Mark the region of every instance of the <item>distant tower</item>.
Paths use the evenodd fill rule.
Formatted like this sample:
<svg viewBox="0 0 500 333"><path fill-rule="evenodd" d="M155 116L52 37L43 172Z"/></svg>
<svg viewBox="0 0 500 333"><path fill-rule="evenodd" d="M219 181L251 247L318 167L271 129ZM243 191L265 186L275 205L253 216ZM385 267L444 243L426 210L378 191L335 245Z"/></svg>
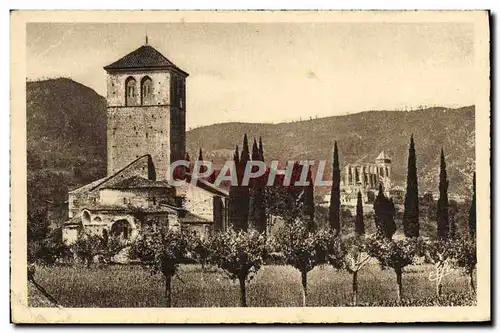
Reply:
<svg viewBox="0 0 500 333"><path fill-rule="evenodd" d="M391 166L391 158L387 156L383 150L377 157L375 160L375 162L377 170L376 170L379 182L382 182L385 191L389 190L391 186L391 173L392 175Z"/></svg>
<svg viewBox="0 0 500 333"><path fill-rule="evenodd" d="M107 174L111 175L146 153L151 155L158 179L166 179L169 166L171 162L184 158L185 154L186 91L185 85L188 74L176 66L159 52L149 45L146 36L146 44L115 62L105 67L107 74L107 101L108 105L107 114Z"/></svg>

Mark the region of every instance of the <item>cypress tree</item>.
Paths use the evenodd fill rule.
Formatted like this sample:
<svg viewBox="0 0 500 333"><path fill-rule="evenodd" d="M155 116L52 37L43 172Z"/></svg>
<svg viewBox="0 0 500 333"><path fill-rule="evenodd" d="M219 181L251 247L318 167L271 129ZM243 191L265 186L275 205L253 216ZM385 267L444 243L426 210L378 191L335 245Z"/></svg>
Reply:
<svg viewBox="0 0 500 333"><path fill-rule="evenodd" d="M260 156L258 146L255 138L254 137L252 148L252 156L251 154L252 161L258 161L260 160Z"/></svg>
<svg viewBox="0 0 500 333"><path fill-rule="evenodd" d="M246 230L248 229L249 203L249 186L243 186L240 182L239 191L238 189L240 216L241 229ZM243 141L243 146L242 151L240 157L240 163L241 181L243 177L247 164L250 159L250 155L247 134L245 133Z"/></svg>
<svg viewBox="0 0 500 333"><path fill-rule="evenodd" d="M355 225L355 232L357 236L359 236L364 235L365 231L365 228L363 214L363 207L362 196L361 191L358 191L357 198L356 216Z"/></svg>
<svg viewBox="0 0 500 333"><path fill-rule="evenodd" d="M449 239L455 239L457 235L457 226L455 218L455 214L449 214Z"/></svg>
<svg viewBox="0 0 500 333"><path fill-rule="evenodd" d="M258 208L261 204L261 197L259 189L260 185L259 183L259 179L250 179L249 182L250 187L249 190L249 218L248 216L249 226L255 229L258 229L259 216L259 212ZM260 158L257 143L254 137L252 149L252 153L251 155L252 161L258 161ZM256 171L254 167L252 171Z"/></svg>
<svg viewBox="0 0 500 333"><path fill-rule="evenodd" d="M203 155L202 148L199 149L199 154L197 160L198 161L203 161ZM207 168L205 165L201 165L199 171L201 173L202 173L206 172Z"/></svg>
<svg viewBox="0 0 500 333"><path fill-rule="evenodd" d="M265 201L265 188L267 180L265 172L264 175L259 178L260 192L259 191L260 199L260 204L257 208L259 213L258 222L258 228L259 232L266 232L267 228L266 202ZM264 157L263 146L261 137L259 137L259 147L258 145L259 159L260 161L265 162Z"/></svg>
<svg viewBox="0 0 500 333"><path fill-rule="evenodd" d="M185 167L185 172L190 173L192 168L192 166L189 153L187 152L186 151L185 160L186 161L188 162L188 166Z"/></svg>
<svg viewBox="0 0 500 333"><path fill-rule="evenodd" d="M379 192L376 198L374 203L375 221L376 226L378 235L386 238L391 240L397 228L394 219L395 210L394 203L390 200L385 197L383 190L382 184L379 184Z"/></svg>
<svg viewBox="0 0 500 333"><path fill-rule="evenodd" d="M311 168L309 165L308 169L307 180L309 183L304 189L304 198L305 214L307 219L309 231L314 231L316 228L314 219L315 217L314 193L314 185L311 172Z"/></svg>
<svg viewBox="0 0 500 333"><path fill-rule="evenodd" d="M469 231L469 238L473 240L475 240L476 234L476 174L474 171L473 178L472 195L472 199L471 206L469 212L469 223L468 227Z"/></svg>
<svg viewBox="0 0 500 333"><path fill-rule="evenodd" d="M331 200L329 210L329 222L331 230L335 230L339 235L341 231L340 220L340 171L338 153L337 141L335 141L334 146L333 158L332 171L332 177Z"/></svg>
<svg viewBox="0 0 500 333"><path fill-rule="evenodd" d="M448 199L448 187L449 183L447 179L446 165L444 153L443 149L441 149L440 165L439 188L440 195L437 206L437 233L439 239L448 239L450 235L449 217L448 206L449 206Z"/></svg>
<svg viewBox="0 0 500 333"><path fill-rule="evenodd" d="M247 134L245 133L243 141L243 146L240 157L240 166L242 174L243 174L244 171L248 161L250 160L250 155L248 141Z"/></svg>
<svg viewBox="0 0 500 333"><path fill-rule="evenodd" d="M238 190L240 182L239 174L239 167L240 163L238 146L236 146L235 151L233 155L233 160L236 167L236 172L237 184L231 184L229 191L229 201L228 218L234 229L236 230L240 229L240 224L239 213Z"/></svg>
<svg viewBox="0 0 500 333"><path fill-rule="evenodd" d="M259 154L262 162L263 160L264 162L264 154L263 150L262 137L259 137L259 148L258 146Z"/></svg>
<svg viewBox="0 0 500 333"><path fill-rule="evenodd" d="M410 141L408 160L407 186L406 190L404 207L403 224L404 232L406 237L419 237L419 207L418 184L415 148L413 136L412 133Z"/></svg>
<svg viewBox="0 0 500 333"><path fill-rule="evenodd" d="M238 145L236 145L234 154L233 155L233 159L235 166L236 172L237 184L235 184L235 186L240 184L241 183L241 179L240 178L241 174L239 170L240 164L239 149Z"/></svg>

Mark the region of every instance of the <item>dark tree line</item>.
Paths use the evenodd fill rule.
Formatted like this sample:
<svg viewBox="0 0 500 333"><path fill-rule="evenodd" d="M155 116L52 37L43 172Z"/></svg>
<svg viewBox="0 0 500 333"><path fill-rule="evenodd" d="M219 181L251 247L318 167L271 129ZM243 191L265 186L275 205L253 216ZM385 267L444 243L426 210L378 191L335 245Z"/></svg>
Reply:
<svg viewBox="0 0 500 333"><path fill-rule="evenodd" d="M248 138L246 133L243 139L243 148L240 154L237 145L233 157L236 168L237 185L231 185L229 193L229 221L234 229L239 230L255 229L261 233L266 232L268 219L270 215L280 216L289 221L299 218L306 222L310 230L315 230L314 216L315 212L314 203L314 185L312 177L311 168L307 165L306 175L307 186L299 183L305 167L297 162L293 165L291 178L289 187L284 185L284 175L276 175L273 186L267 186L269 174L269 167L267 167L263 175L249 180L248 186L243 184L244 173L247 165L250 161L258 161L265 162L262 138L254 139L251 154L249 150ZM252 171L256 171L255 165Z"/></svg>

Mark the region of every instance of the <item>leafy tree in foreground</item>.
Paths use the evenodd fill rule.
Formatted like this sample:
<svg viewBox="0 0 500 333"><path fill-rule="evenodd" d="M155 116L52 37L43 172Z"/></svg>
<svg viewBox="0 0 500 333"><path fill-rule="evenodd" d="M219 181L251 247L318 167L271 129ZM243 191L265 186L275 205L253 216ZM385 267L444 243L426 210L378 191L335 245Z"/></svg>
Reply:
<svg viewBox="0 0 500 333"><path fill-rule="evenodd" d="M278 232L276 236L276 249L282 253L287 264L292 266L300 271L303 291L303 306L307 305L307 273L318 265L325 263L327 253L327 247L330 240L329 234L323 231L310 232L306 222L297 219L297 221L285 224Z"/></svg>
<svg viewBox="0 0 500 333"><path fill-rule="evenodd" d="M475 293L474 273L477 263L476 241L464 238L459 238L455 243L455 263L457 267L463 268L465 272L469 277L470 287L471 291Z"/></svg>
<svg viewBox="0 0 500 333"><path fill-rule="evenodd" d="M58 227L48 233L46 237L40 240L33 240L28 243L28 263L42 263L45 265L52 265L61 260L69 260L72 256L70 247L65 244L62 239L62 228Z"/></svg>
<svg viewBox="0 0 500 333"><path fill-rule="evenodd" d="M166 307L172 307L172 281L174 276L177 272L181 262L186 259L192 250L193 238L197 236L185 231L163 228L156 232L147 230L140 235L132 245L132 252L133 256L139 258L143 264L150 268L153 273L161 273L165 279L165 293Z"/></svg>
<svg viewBox="0 0 500 333"><path fill-rule="evenodd" d="M84 233L78 237L76 241L71 245L71 248L78 258L89 267L92 265L95 256L102 253L105 248L104 240L101 236L93 234L88 234Z"/></svg>
<svg viewBox="0 0 500 333"><path fill-rule="evenodd" d="M366 241L362 235L345 238L341 240L338 237L330 240L328 243L327 258L328 262L335 268L340 269L344 269L352 275L352 302L355 307L357 305L358 293L358 273L369 261L371 257L367 254Z"/></svg>
<svg viewBox="0 0 500 333"><path fill-rule="evenodd" d="M250 282L261 267L268 252L265 236L252 229L245 231L239 231L229 228L228 230L217 233L210 240L208 246L208 261L221 269L228 275L230 279L239 281L240 289L240 306L247 307L246 290L246 284Z"/></svg>
<svg viewBox="0 0 500 333"><path fill-rule="evenodd" d="M408 164L406 192L405 196L404 209L403 221L404 233L406 237L415 238L419 236L419 204L418 185L416 161L416 157L414 139L413 140L413 134L411 135L408 159Z"/></svg>
<svg viewBox="0 0 500 333"><path fill-rule="evenodd" d="M431 274L429 278L431 281L435 281L436 285L436 296L439 297L442 295L442 280L443 278L451 267L452 262L455 255L454 249L454 245L452 241L446 240L436 240L425 244L425 257L426 261L432 263L435 268L435 272Z"/></svg>
<svg viewBox="0 0 500 333"><path fill-rule="evenodd" d="M421 254L423 246L420 239L409 238L398 240L391 240L384 238L377 237L375 238L367 239L368 242L367 247L370 255L378 259L382 268L392 268L396 274L397 286L397 300L400 304L403 296L403 288L402 279L403 269L414 262L415 257Z"/></svg>

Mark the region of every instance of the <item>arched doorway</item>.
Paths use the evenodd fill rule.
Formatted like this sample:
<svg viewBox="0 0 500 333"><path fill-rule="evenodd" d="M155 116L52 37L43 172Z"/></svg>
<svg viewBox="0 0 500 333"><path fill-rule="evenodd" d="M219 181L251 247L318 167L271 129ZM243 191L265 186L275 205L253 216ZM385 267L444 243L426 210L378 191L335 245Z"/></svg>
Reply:
<svg viewBox="0 0 500 333"><path fill-rule="evenodd" d="M121 239L125 241L130 240L132 232L132 227L130 223L125 219L121 219L113 223L111 227L110 234L112 237Z"/></svg>
<svg viewBox="0 0 500 333"><path fill-rule="evenodd" d="M82 216L81 214L82 222L85 226L85 224L90 224L91 222L91 216L89 212L90 211L85 210L83 211L82 212Z"/></svg>

